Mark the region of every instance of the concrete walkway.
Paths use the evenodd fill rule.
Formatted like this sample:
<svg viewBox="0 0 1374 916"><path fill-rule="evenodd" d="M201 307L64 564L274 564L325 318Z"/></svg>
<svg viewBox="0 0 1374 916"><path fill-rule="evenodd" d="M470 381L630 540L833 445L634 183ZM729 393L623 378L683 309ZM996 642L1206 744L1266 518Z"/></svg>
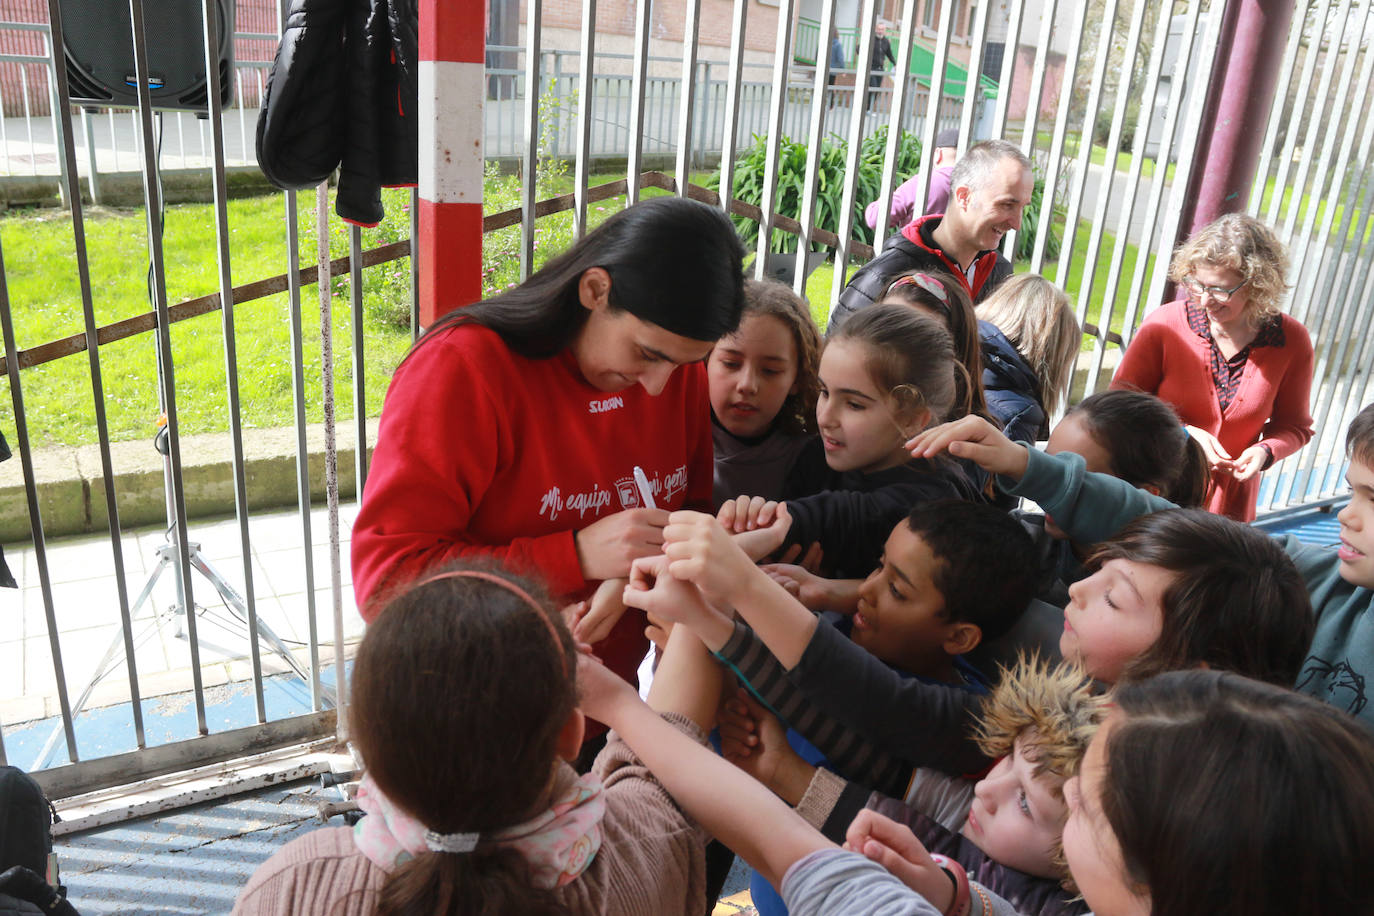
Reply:
<svg viewBox="0 0 1374 916"><path fill-rule="evenodd" d="M299 659L307 657L311 597L324 661L331 659L333 618L327 514L322 508L310 512L314 589L308 593L305 574L307 552L298 512L257 512L250 517L250 560L258 619L273 628ZM74 701L96 670L105 651L122 633L112 545L107 534L56 539L46 544L54 614L69 695ZM5 551L20 588L0 591L0 723L8 734L15 725L58 715L56 678L35 551L31 544ZM148 602L135 614L136 660L142 696L151 697L188 690L191 684L190 655L184 617L170 610L176 603L175 576L170 568L160 576ZM192 594L199 611L197 617L204 683L207 688L250 680L246 631L208 580L193 571ZM238 526L234 518L192 521L189 536L235 591L245 593L245 570ZM158 562L156 550L164 541L163 525L125 531L123 539L123 566L131 605ZM350 528L358 508L351 500L340 507L339 541L345 640L359 639L364 625L354 606L349 560ZM93 708L128 702L129 688L120 645L116 664L94 691L88 705ZM264 675L288 670L265 646L262 654Z"/></svg>

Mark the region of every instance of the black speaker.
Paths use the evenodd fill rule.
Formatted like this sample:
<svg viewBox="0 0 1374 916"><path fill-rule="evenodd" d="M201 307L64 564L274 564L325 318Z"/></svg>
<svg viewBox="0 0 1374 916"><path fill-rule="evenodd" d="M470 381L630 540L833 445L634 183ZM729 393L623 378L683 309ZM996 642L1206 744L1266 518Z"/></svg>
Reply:
<svg viewBox="0 0 1374 916"><path fill-rule="evenodd" d="M139 107L129 3L125 0L68 0L60 4L64 47L71 99L76 103L106 107ZM202 0L143 0L150 97L154 108L205 112L209 109L205 66ZM233 93L233 69L234 0L216 0L221 104L228 105Z"/></svg>

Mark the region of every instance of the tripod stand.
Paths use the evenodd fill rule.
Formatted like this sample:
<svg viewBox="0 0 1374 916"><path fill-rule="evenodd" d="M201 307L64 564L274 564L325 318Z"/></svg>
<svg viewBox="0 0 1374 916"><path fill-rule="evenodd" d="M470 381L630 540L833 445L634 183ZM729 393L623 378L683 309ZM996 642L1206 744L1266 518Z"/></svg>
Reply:
<svg viewBox="0 0 1374 916"><path fill-rule="evenodd" d="M132 639L135 650L172 621L177 621L176 638L189 639L182 622L189 611L206 617L210 609L198 604L193 608L188 607L185 584L178 559L177 530L167 429L164 425L155 437L154 446L163 456L164 472L164 492L169 522L164 543L154 550L158 561L149 575L130 610L130 621L136 619L139 611L150 599L163 573L170 567L175 579L175 602L154 615ZM187 557L190 568L199 573L213 586L229 610L233 621L228 625L245 637L251 637L247 604L222 573L205 558L198 542L186 542ZM117 668L117 658L123 645L123 633L117 633L97 665L91 679L71 707L73 721L84 708L97 685ZM306 682L310 682L309 674L296 659L287 645L266 622L259 619L257 623L257 639L279 657L289 670ZM64 733L59 722L29 769L35 771L46 766ZM336 697L333 689L321 685L322 700L327 707L335 705Z"/></svg>

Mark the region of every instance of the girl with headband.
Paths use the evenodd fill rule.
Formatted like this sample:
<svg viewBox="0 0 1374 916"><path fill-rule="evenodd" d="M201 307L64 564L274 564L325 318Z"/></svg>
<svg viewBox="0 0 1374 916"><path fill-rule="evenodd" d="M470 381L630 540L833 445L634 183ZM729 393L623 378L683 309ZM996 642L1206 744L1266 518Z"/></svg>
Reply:
<svg viewBox="0 0 1374 916"><path fill-rule="evenodd" d="M698 916L705 910L705 834L687 818L630 749L614 736L587 775L579 776L569 764L581 747L585 720L579 708L578 646L546 595L534 584L502 571L467 568L439 574L402 592L369 627L356 655L351 688L352 737L367 769L357 797L365 816L354 826L317 829L287 844L258 869L240 896L234 914L412 914L455 913L688 914ZM719 676L709 655L665 655L648 699L669 728L690 743L703 743L719 698Z"/></svg>

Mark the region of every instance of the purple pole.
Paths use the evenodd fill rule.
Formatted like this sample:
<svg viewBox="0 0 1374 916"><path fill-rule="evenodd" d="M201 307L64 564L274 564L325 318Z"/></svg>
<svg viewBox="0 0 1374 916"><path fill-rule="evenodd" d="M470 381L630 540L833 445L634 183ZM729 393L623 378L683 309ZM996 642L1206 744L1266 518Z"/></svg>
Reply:
<svg viewBox="0 0 1374 916"><path fill-rule="evenodd" d="M1245 207L1255 175L1275 89L1276 80L1295 6L1290 0L1226 0L1216 58L1207 89L1208 95L1199 130L1195 167L1190 178L1180 224L1178 243L1223 214L1241 211Z"/></svg>

